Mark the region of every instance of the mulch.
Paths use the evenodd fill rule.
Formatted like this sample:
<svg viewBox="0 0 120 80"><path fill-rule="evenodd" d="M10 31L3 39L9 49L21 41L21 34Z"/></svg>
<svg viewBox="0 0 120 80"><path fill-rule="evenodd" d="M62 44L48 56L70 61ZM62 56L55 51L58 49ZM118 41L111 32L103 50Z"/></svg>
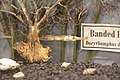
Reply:
<svg viewBox="0 0 120 80"><path fill-rule="evenodd" d="M50 61L46 62L32 63L26 63L18 62L22 65L17 69L13 70L1 71L0 74L0 80L120 80L120 66L119 66L115 63L114 63L111 65L103 65L95 63L71 63L71 65L69 65L69 66L65 68L61 67L62 62L58 62L54 63ZM83 70L87 68L95 68L97 69L94 74L86 75L83 74ZM17 79L13 78L13 75L18 72L20 71L23 72L25 75L25 77Z"/></svg>

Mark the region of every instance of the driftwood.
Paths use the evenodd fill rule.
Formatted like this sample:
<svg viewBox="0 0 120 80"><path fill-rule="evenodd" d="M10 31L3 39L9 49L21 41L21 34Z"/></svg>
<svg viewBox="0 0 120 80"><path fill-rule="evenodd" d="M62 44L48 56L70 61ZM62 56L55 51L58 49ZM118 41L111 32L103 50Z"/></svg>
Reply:
<svg viewBox="0 0 120 80"><path fill-rule="evenodd" d="M88 39L88 37L78 37L69 35L65 35L55 36L51 35L48 35L41 37L40 40L49 41L55 41L53 40L60 41L60 40L63 41L70 41L83 40Z"/></svg>
<svg viewBox="0 0 120 80"><path fill-rule="evenodd" d="M44 48L40 42L40 39L43 40L41 39L46 40L44 39L53 40L58 40L69 41L73 41L78 40L85 39L87 38L82 38L74 36L58 36L60 37L56 36L47 36L43 38L44 37L39 38L39 34L40 32L39 28L42 22L43 24L44 20L45 22L47 18L52 9L58 5L62 4L60 2L63 0L57 0L57 2L50 7L46 7L43 9L47 9L46 10L43 16L40 20L38 19L40 11L43 8L38 8L35 2L34 1L34 0L31 1L34 3L34 23L32 19L31 21L30 14L27 10L24 3L23 4L23 0L18 0L18 2L21 8L17 8L16 6L12 5L12 6L15 10L20 11L23 13L18 15L16 15L18 14L10 11L0 10L2 12L10 14L14 16L23 24L28 28L29 28L28 31L29 29L29 33L27 37L27 42L21 42L23 41L15 43L14 48L15 49L16 49L21 56L30 62L43 61L47 61L51 58L47 55L50 53L50 48L48 47ZM24 18L22 17L24 14Z"/></svg>
<svg viewBox="0 0 120 80"><path fill-rule="evenodd" d="M34 5L34 7L33 5L35 11L34 14L34 22L33 24L33 20L30 19L30 12L29 14L26 8L24 2L23 4L23 0L18 0L18 2L21 8L18 8L14 5L11 6L15 9L15 10L20 11L23 13L18 15L16 15L18 14L10 11L2 10L0 10L0 11L6 13L13 15L15 17L23 24L30 29L28 29L29 31L29 33L27 37L27 41L26 43L21 41L22 42L19 42L15 43L14 48L15 49L17 50L20 55L30 62L43 61L48 61L49 59L48 55L50 51L50 48L48 47L44 48L40 42L39 36L39 32L40 32L39 28L41 24L42 23L46 20L49 14L53 8L62 3L59 3L63 0L59 0L54 4L53 5L53 6L45 8L46 10L46 11L43 16L40 20L38 19L40 11L43 8L38 8L34 0L32 0L32 1ZM24 18L22 17L24 14Z"/></svg>
<svg viewBox="0 0 120 80"><path fill-rule="evenodd" d="M14 49L16 49L21 56L26 59L30 62L43 61L44 61L44 62L49 60L51 58L49 57L48 56L49 51L50 53L50 48L49 47L45 48L43 48L42 44L41 46L39 42L35 42L33 47L32 45L31 47L30 43L20 42L18 42L16 43L15 43L14 47L15 45Z"/></svg>
<svg viewBox="0 0 120 80"><path fill-rule="evenodd" d="M34 24L32 24L32 20L30 20L30 18L28 14L24 4L23 4L22 0L18 0L18 1L25 16L28 24L29 24L29 28L28 41L27 43L23 42L17 42L15 45L14 49L16 49L22 57L26 58L29 62L43 61L47 61L51 58L49 56L48 58L49 51L50 53L50 48L48 47L44 48L40 42L39 37L39 32L40 32L39 28L40 24L44 22L46 19L48 15L51 11L56 5L61 4L59 3L63 0L58 0L53 6L45 8L46 10L45 14L44 15L41 19L42 20L38 20L39 15L38 15L40 10L42 9L37 9L37 5L35 4L34 0L33 0L35 9L35 14L34 16L35 20ZM23 21L22 19L21 23Z"/></svg>

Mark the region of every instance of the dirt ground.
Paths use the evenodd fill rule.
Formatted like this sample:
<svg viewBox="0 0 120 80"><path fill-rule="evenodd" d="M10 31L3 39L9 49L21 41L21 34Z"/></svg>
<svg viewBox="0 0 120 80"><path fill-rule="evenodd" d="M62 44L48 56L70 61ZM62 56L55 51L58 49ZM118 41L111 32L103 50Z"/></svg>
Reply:
<svg viewBox="0 0 120 80"><path fill-rule="evenodd" d="M79 63L71 63L71 65L70 65L66 68L61 67L61 64L63 64L59 62L57 63L53 63L49 61L50 62L31 63L33 64L27 63L18 62L22 65L18 68L19 69L4 71L0 72L0 76L1 78L0 80L120 80L120 66L119 66L115 63L114 63L111 65L104 65L93 63L82 63L82 62L78 64ZM83 74L83 70L87 68L95 68L97 69L94 74L89 75L85 75ZM20 71L23 72L25 75L25 77L17 79L13 78L13 75L18 72Z"/></svg>

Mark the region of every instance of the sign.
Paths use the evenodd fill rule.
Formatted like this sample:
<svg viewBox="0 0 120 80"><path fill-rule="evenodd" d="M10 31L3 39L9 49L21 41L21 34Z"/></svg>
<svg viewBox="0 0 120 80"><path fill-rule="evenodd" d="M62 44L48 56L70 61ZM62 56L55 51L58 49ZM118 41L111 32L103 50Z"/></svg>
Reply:
<svg viewBox="0 0 120 80"><path fill-rule="evenodd" d="M109 51L120 52L120 25L106 24L88 24L82 23L81 30L81 37L88 37L88 39L86 40L81 40L81 49L88 50L98 50Z"/></svg>

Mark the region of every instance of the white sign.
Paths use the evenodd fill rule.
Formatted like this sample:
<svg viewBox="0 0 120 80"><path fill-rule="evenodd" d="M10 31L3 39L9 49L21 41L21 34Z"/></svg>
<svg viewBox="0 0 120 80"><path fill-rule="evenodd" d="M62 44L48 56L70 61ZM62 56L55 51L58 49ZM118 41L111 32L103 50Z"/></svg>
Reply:
<svg viewBox="0 0 120 80"><path fill-rule="evenodd" d="M81 31L81 37L88 37L88 39L86 40L81 40L81 49L90 50L98 50L109 51L120 52L120 25L106 24L87 24L83 23L81 27L82 28Z"/></svg>

